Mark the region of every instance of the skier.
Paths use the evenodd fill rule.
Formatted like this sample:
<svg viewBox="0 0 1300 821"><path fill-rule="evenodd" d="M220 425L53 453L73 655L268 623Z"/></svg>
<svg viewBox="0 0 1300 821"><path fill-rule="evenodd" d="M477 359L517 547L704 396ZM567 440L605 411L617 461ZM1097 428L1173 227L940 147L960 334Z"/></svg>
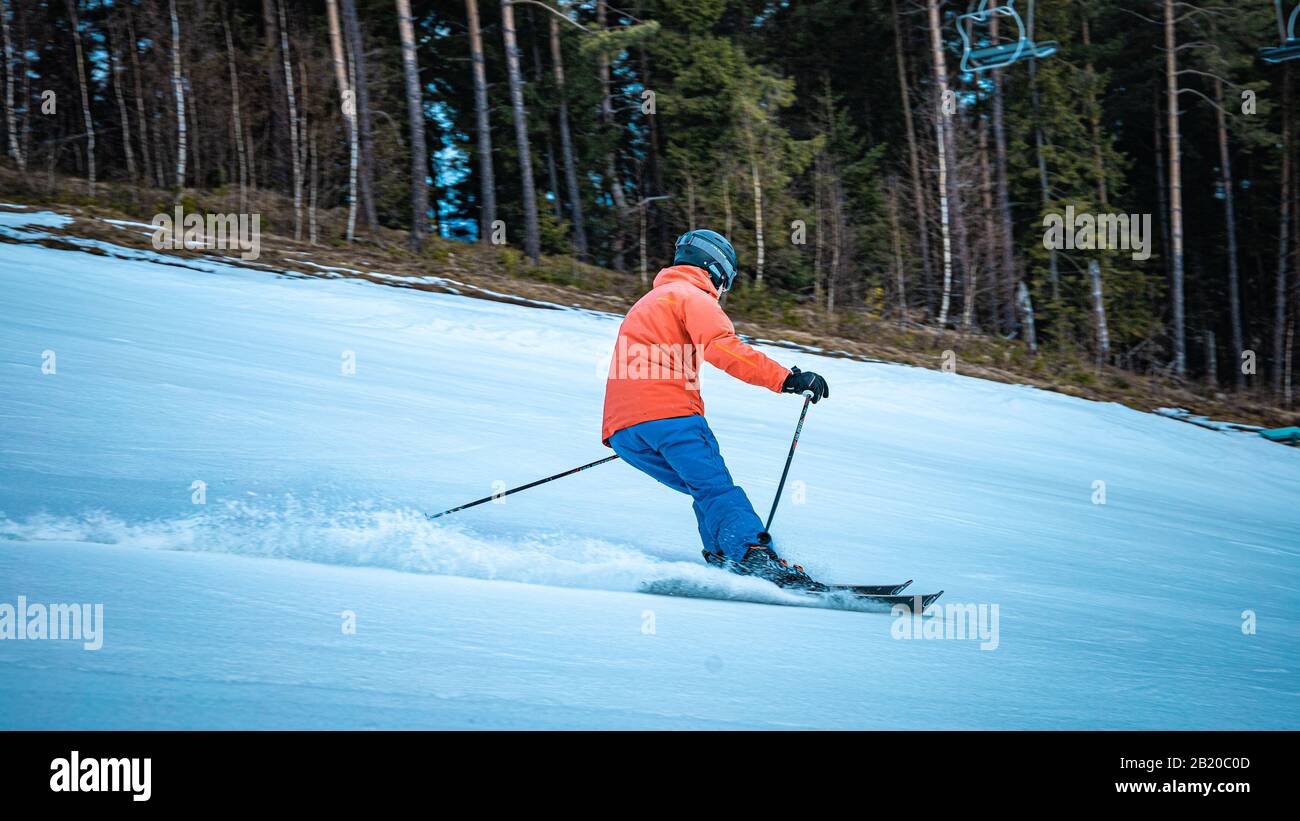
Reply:
<svg viewBox="0 0 1300 821"><path fill-rule="evenodd" d="M652 289L632 307L621 324L606 386L602 440L628 463L667 486L691 496L706 559L741 574L763 577L781 586L816 587L802 567L782 560L743 490L733 482L706 420L697 377L701 358L741 380L777 392L800 394L810 390L813 403L829 396L827 381L817 374L783 366L741 341L718 301L737 276L737 256L729 240L713 230L691 230L676 240L673 265L658 272Z"/></svg>

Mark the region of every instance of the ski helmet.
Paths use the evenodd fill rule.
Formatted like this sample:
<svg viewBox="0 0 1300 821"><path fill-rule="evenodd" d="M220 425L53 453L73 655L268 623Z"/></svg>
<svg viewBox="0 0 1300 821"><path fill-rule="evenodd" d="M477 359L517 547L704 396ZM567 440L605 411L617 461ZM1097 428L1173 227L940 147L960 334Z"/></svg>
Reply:
<svg viewBox="0 0 1300 821"><path fill-rule="evenodd" d="M676 239L674 265L684 264L701 268L708 273L714 286L721 291L729 290L737 275L737 256L731 243L719 233L708 229L699 229L686 232Z"/></svg>

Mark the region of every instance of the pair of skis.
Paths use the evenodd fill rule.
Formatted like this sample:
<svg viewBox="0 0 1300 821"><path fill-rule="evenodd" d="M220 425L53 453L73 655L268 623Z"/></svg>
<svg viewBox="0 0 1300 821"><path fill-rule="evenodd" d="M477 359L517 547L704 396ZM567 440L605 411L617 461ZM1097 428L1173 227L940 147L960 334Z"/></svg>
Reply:
<svg viewBox="0 0 1300 821"><path fill-rule="evenodd" d="M839 609L864 610L891 610L896 606L902 606L920 614L942 595L944 591L925 594L903 595L903 591L912 584L912 579L899 584L873 585L843 584L818 584L818 588L782 587L784 591L809 599L824 606ZM726 558L704 551L704 557L709 565L727 570L730 563Z"/></svg>
<svg viewBox="0 0 1300 821"><path fill-rule="evenodd" d="M913 581L909 580L897 585L853 585L833 584L828 586L833 593L847 593L857 601L891 607L898 605L904 606L916 612L923 612L941 596L944 591L926 594L900 595Z"/></svg>
<svg viewBox="0 0 1300 821"><path fill-rule="evenodd" d="M920 595L901 595L911 581L893 585L823 585L824 589L815 590L790 587L779 588L781 596L756 595L751 591L738 591L732 585L698 580L671 578L644 582L639 589L648 594L727 601L737 601L784 606L803 606L860 612L893 612L895 607L901 607L913 614L922 614L943 592Z"/></svg>

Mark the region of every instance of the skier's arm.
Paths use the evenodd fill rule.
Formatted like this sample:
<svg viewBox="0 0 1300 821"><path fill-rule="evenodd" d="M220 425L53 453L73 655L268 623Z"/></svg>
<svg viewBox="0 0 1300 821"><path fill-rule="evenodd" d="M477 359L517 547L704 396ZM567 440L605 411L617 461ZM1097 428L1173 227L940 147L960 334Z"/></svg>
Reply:
<svg viewBox="0 0 1300 821"><path fill-rule="evenodd" d="M701 291L697 296L693 295L684 301L683 310L684 324L693 344L702 352L704 359L734 377L751 384L780 393L790 370L745 343L737 337L732 323L715 299Z"/></svg>

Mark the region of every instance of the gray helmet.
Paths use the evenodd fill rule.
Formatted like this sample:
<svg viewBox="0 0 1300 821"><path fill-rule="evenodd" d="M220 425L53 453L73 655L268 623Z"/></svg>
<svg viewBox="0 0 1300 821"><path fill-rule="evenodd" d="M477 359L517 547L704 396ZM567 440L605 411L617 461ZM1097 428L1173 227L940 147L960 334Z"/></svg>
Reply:
<svg viewBox="0 0 1300 821"><path fill-rule="evenodd" d="M686 232L676 239L674 265L684 264L698 267L706 271L715 287L722 291L730 289L737 275L737 256L731 243L719 233L708 229L699 229Z"/></svg>

